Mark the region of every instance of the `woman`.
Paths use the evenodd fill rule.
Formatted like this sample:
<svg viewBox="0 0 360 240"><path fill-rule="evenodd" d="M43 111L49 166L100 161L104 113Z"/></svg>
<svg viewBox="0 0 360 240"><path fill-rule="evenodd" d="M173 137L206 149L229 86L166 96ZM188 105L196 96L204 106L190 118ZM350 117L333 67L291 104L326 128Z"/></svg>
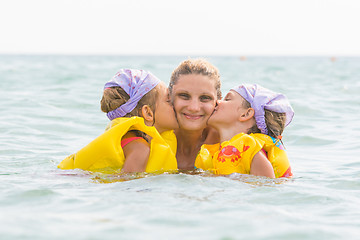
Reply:
<svg viewBox="0 0 360 240"><path fill-rule="evenodd" d="M169 90L176 117L180 128L174 131L177 138L177 151L176 156L179 170L190 170L194 169L195 160L202 144L213 144L219 142L218 134L213 130L207 127L207 122L214 110L217 100L221 98L221 93L220 89L221 85L218 69L205 60L201 59L192 59L184 61L173 71L169 85Z"/></svg>

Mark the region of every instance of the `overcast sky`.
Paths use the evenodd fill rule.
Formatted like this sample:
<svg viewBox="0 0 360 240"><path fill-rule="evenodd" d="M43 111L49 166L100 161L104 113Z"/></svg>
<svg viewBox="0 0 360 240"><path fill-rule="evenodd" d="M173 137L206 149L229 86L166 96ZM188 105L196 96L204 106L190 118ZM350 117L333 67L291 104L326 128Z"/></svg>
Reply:
<svg viewBox="0 0 360 240"><path fill-rule="evenodd" d="M177 55L328 55L334 56L343 55L360 56L360 0L215 0L49 0L0 0L0 54L107 54L122 55L126 54Z"/></svg>

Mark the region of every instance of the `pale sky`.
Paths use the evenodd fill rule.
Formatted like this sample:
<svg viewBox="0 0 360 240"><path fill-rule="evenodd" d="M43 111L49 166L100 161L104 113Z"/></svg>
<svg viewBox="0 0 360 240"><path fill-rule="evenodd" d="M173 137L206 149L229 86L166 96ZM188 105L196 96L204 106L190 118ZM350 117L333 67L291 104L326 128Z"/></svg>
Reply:
<svg viewBox="0 0 360 240"><path fill-rule="evenodd" d="M0 0L0 54L73 54L150 55L302 55L360 56L360 0L191 0Z"/></svg>

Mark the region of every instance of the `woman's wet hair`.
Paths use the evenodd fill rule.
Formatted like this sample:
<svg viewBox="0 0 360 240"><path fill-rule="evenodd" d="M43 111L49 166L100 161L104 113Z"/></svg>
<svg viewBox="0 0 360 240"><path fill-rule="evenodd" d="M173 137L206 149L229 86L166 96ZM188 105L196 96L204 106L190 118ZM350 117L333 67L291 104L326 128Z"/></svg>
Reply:
<svg viewBox="0 0 360 240"><path fill-rule="evenodd" d="M173 87L177 82L180 77L180 76L184 75L197 74L209 77L210 79L214 80L218 99L222 98L221 97L221 88L220 75L218 69L214 66L204 59L189 59L180 63L180 64L172 73L169 85L169 91L171 95L172 93Z"/></svg>
<svg viewBox="0 0 360 240"><path fill-rule="evenodd" d="M284 130L286 121L286 113L280 113L265 109L265 120L266 126L268 130L268 135L272 137L276 138L282 134ZM248 129L248 134L253 133L261 133L261 131L257 126L255 122L255 125ZM243 98L243 107L247 108L251 108L251 104Z"/></svg>

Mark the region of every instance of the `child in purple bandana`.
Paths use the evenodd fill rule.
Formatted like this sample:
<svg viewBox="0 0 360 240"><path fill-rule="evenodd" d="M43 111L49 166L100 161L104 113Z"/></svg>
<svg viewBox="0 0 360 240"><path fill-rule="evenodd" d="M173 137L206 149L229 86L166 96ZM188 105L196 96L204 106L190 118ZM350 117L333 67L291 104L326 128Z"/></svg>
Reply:
<svg viewBox="0 0 360 240"><path fill-rule="evenodd" d="M149 72L141 70L127 69L121 69L112 79L105 84L103 96L101 100L101 110L106 113L108 118L111 120L105 132L75 154L72 154L61 162L58 167L62 169L73 169L77 168L85 170L96 171L100 169L114 169L117 173L120 169L122 172L152 172L160 170L177 170L177 165L174 152L176 149L176 141L171 140L176 138L172 130L178 128L178 124L170 101L167 88L164 83Z"/></svg>
<svg viewBox="0 0 360 240"><path fill-rule="evenodd" d="M219 132L221 145L213 150L211 154L204 154L211 152L203 147L197 159L197 167L213 170L216 174L229 174L234 172L271 177L288 177L292 176L290 165L281 141L281 135L284 129L292 120L294 112L287 98L283 94L279 94L255 84L250 85L246 84L242 84L230 90L223 100L219 101L217 106L213 114L209 119L208 124Z"/></svg>

